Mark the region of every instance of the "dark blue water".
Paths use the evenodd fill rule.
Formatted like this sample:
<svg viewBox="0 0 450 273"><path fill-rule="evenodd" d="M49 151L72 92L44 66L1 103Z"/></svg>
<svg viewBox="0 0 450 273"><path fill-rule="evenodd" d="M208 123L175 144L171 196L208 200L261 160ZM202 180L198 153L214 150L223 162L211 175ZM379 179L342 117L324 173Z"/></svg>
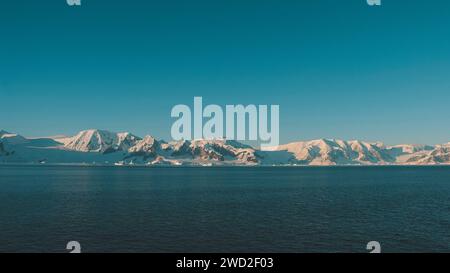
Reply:
<svg viewBox="0 0 450 273"><path fill-rule="evenodd" d="M75 240L81 242L83 252L366 252L367 241L380 241L383 252L450 252L450 167L346 167L312 168L143 168L32 166L0 166L0 252L64 252L68 241Z"/></svg>

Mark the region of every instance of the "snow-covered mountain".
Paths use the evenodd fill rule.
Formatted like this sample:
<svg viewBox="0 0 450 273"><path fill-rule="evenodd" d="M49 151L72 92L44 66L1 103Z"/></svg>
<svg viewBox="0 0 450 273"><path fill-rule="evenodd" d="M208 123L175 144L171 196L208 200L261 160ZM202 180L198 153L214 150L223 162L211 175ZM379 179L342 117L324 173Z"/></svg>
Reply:
<svg viewBox="0 0 450 273"><path fill-rule="evenodd" d="M435 148L426 152L419 153L421 152L411 154L407 159L403 161L404 164L419 165L427 165L446 164L450 164L450 145L446 144L444 145L438 145L434 147Z"/></svg>
<svg viewBox="0 0 450 273"><path fill-rule="evenodd" d="M150 136L141 138L129 133L115 133L103 130L97 130L93 129L80 132L71 137L26 138L17 134L0 131L0 162L42 163L104 164L117 165L135 164L150 165L199 165L203 166L218 165L373 165L427 165L450 164L450 143L435 146L406 144L393 146L386 146L379 142L367 142L355 140L349 141L330 139L324 139L296 142L266 149L262 151L236 141L221 139L166 142Z"/></svg>
<svg viewBox="0 0 450 273"><path fill-rule="evenodd" d="M406 144L402 145L397 145L389 147L389 151L391 155L396 156L408 154L412 154L425 151L430 151L434 149L434 147L433 146L425 145L421 145L415 144L417 145L411 145Z"/></svg>
<svg viewBox="0 0 450 273"><path fill-rule="evenodd" d="M159 156L165 159L178 159L185 163L192 164L204 164L205 162L247 164L254 164L258 163L256 156L256 150L249 146L237 142L220 139L221 140L206 140L180 141L167 143L163 141L157 141L152 137L148 136L128 150L129 154L129 157L139 160L139 157L143 157L144 160L151 158L155 158ZM158 164L162 161L160 157Z"/></svg>
<svg viewBox="0 0 450 273"><path fill-rule="evenodd" d="M250 146L242 144L236 141L220 139L215 140L198 140L183 142L184 149L171 149L175 152L170 155L173 156L190 156L193 158L198 158L205 161L235 161L239 163L246 163L250 164L254 163L258 163L256 152L256 150ZM175 142L171 144L176 147L180 147L179 143ZM169 143L170 149L172 147Z"/></svg>
<svg viewBox="0 0 450 273"><path fill-rule="evenodd" d="M78 134L73 137L68 138L56 139L63 143L65 148L68 150L84 152L91 152L110 153L118 151L126 151L133 146L142 139L127 132L121 133L113 133L108 131L92 129L79 132Z"/></svg>
<svg viewBox="0 0 450 273"><path fill-rule="evenodd" d="M0 141L3 143L7 143L11 145L22 144L27 142L28 140L24 137L20 135L7 132L8 131L0 130Z"/></svg>
<svg viewBox="0 0 450 273"><path fill-rule="evenodd" d="M151 158L155 158L158 154L161 148L160 144L154 137L150 136L147 136L143 139L138 141L132 146L128 149L128 153L130 154L130 157L144 157L144 159Z"/></svg>
<svg viewBox="0 0 450 273"><path fill-rule="evenodd" d="M395 162L395 158L391 156L382 143L369 143L355 140L353 141L348 141L328 139L321 139L317 140L302 142L296 142L268 149L270 151L285 151L293 155L289 160L290 163L306 165L333 165L378 164L387 164Z"/></svg>

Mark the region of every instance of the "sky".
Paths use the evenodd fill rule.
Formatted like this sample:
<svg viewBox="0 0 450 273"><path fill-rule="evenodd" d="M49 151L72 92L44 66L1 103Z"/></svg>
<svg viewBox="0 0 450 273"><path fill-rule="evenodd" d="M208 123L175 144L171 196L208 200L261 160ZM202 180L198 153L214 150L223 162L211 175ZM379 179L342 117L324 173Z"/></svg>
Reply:
<svg viewBox="0 0 450 273"><path fill-rule="evenodd" d="M380 7L369 7L364 0L163 0L82 0L82 7L69 7L64 0L29 1L25 0L0 0L0 129L35 137L61 134L72 135L81 130L93 128L130 132L142 136L150 134L170 141L170 129L174 120L170 115L173 106L179 104L192 105L194 96L202 96L205 104L257 104L280 105L280 143L321 138L354 139L383 142L387 144L410 143L438 144L450 141L449 125L450 109L450 2L443 0L383 0Z"/></svg>

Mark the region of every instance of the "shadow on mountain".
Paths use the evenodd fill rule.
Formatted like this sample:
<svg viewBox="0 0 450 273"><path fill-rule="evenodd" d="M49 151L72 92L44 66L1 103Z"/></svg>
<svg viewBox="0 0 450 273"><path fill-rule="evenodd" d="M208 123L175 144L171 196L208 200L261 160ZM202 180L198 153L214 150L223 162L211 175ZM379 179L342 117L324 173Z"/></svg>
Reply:
<svg viewBox="0 0 450 273"><path fill-rule="evenodd" d="M26 146L30 147L34 147L43 148L59 146L64 145L52 139L46 138L40 138L38 139L30 139L28 143L26 143Z"/></svg>

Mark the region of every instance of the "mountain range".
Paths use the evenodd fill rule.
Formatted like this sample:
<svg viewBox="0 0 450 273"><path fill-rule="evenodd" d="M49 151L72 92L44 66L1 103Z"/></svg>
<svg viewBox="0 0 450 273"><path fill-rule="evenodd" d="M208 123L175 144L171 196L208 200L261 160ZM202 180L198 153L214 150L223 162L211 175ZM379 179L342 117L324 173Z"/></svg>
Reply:
<svg viewBox="0 0 450 273"><path fill-rule="evenodd" d="M387 146L379 142L372 143L355 140L349 141L330 139L322 139L296 142L260 150L236 141L223 139L164 142L148 135L142 138L127 132L121 133L115 133L104 130L91 129L83 131L71 137L61 136L38 138L30 138L0 130L0 163L63 164L132 165L192 165L201 166L224 165L250 166L255 165L280 165L299 166L303 165L322 166L345 165L437 165L450 164L450 143L435 146L406 144L393 146Z"/></svg>

